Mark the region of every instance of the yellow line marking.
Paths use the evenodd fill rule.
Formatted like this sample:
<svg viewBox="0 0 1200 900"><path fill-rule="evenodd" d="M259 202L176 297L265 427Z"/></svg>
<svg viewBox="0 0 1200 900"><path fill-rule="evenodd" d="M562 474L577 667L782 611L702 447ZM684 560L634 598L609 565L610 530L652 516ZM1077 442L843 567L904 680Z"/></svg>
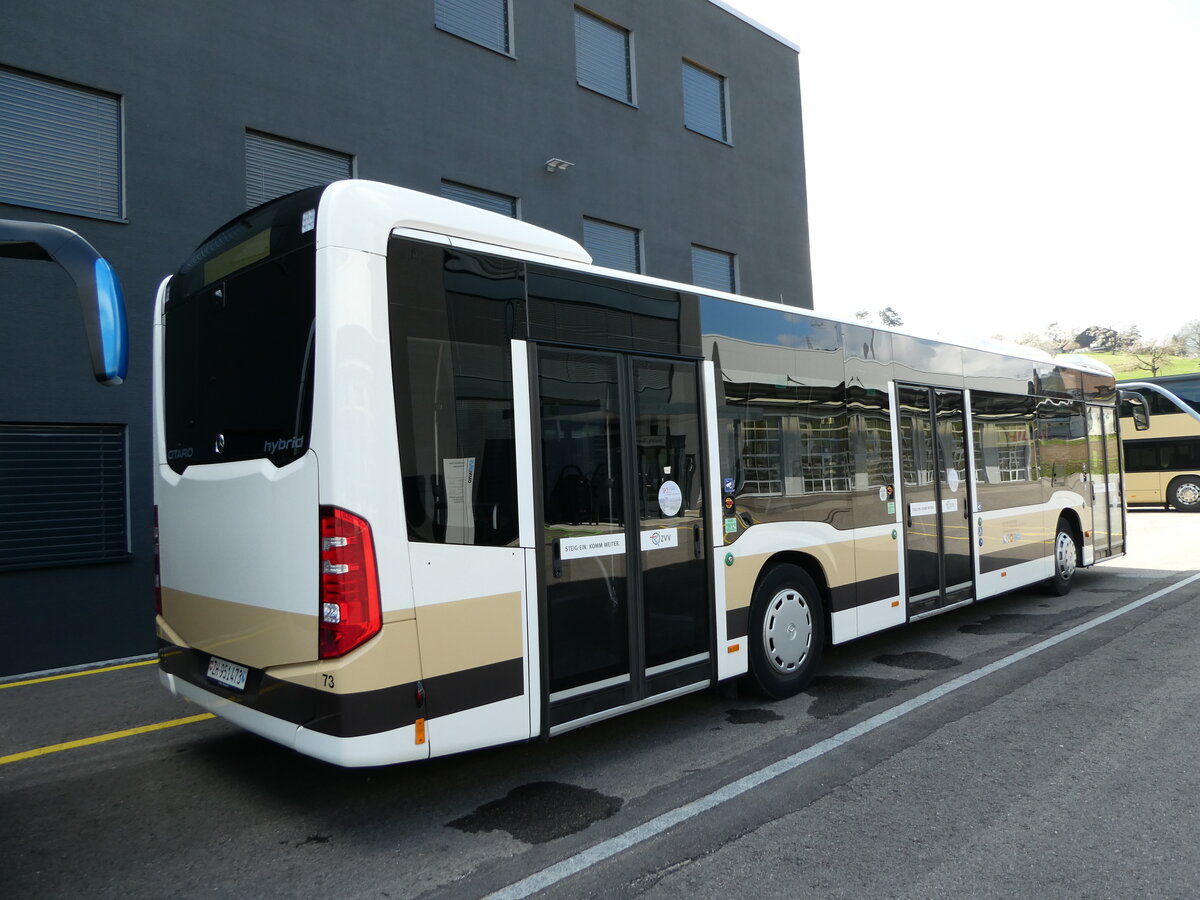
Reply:
<svg viewBox="0 0 1200 900"><path fill-rule="evenodd" d="M165 729L194 723L213 718L213 713L205 713L196 715L138 727L48 746L0 757L0 765L16 762L49 754L83 747Z"/></svg>
<svg viewBox="0 0 1200 900"><path fill-rule="evenodd" d="M86 670L7 683L0 683L0 690L60 680L142 666L158 664L156 659L127 663L102 668Z"/></svg>

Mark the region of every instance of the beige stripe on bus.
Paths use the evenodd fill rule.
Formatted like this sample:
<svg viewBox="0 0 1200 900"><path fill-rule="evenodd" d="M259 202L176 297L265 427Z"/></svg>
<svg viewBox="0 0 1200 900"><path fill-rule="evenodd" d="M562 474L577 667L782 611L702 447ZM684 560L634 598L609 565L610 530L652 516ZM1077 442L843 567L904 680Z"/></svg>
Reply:
<svg viewBox="0 0 1200 900"><path fill-rule="evenodd" d="M425 679L523 657L521 597L520 591L417 607L416 615Z"/></svg>
<svg viewBox="0 0 1200 900"><path fill-rule="evenodd" d="M182 591L164 586L162 590L163 618L186 645L256 668L265 668L302 659L311 659L316 656L317 642L316 603L312 616L237 603Z"/></svg>
<svg viewBox="0 0 1200 900"><path fill-rule="evenodd" d="M724 567L726 594L726 611L748 607L762 566L770 559L782 550L740 557L735 554L734 565ZM852 583L854 579L854 540L847 540L801 548L795 552L814 557L820 565L831 589ZM892 566L890 572L895 572L895 556L894 543L888 538L888 543L892 545Z"/></svg>

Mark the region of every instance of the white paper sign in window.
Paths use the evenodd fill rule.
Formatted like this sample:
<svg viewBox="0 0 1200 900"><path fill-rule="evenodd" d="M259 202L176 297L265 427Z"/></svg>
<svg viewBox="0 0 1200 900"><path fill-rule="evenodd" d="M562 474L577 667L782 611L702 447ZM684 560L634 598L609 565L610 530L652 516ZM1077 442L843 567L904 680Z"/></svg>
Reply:
<svg viewBox="0 0 1200 900"><path fill-rule="evenodd" d="M609 534L567 538L562 538L559 542L560 557L564 560L622 554L625 550L625 534Z"/></svg>
<svg viewBox="0 0 1200 900"><path fill-rule="evenodd" d="M678 529L673 528L669 529L661 529L641 532L641 550L646 551L678 547Z"/></svg>
<svg viewBox="0 0 1200 900"><path fill-rule="evenodd" d="M660 487L658 493L658 501L660 509L663 515L669 517L677 515L682 505L682 493L678 484L671 480L666 480Z"/></svg>

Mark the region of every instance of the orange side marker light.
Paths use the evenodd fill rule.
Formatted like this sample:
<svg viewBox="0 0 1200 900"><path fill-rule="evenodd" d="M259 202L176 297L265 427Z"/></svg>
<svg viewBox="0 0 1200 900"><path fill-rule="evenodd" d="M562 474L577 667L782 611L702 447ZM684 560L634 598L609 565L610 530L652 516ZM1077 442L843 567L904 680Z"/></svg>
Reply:
<svg viewBox="0 0 1200 900"><path fill-rule="evenodd" d="M740 649L740 643L730 644L727 648L727 653L731 653L730 654L738 652Z"/></svg>
<svg viewBox="0 0 1200 900"><path fill-rule="evenodd" d="M426 739L425 730L425 718L418 718L415 722L415 744L420 745L424 744Z"/></svg>

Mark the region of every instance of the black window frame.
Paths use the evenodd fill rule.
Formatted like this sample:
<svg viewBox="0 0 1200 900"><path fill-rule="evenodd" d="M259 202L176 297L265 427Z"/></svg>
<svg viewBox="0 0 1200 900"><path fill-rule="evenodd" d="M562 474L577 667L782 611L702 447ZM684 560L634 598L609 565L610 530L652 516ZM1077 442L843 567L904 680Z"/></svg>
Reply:
<svg viewBox="0 0 1200 900"><path fill-rule="evenodd" d="M132 558L129 516L129 466L128 427L120 424L70 423L0 423L0 571L125 562Z"/></svg>
<svg viewBox="0 0 1200 900"><path fill-rule="evenodd" d="M684 116L684 126L688 130L726 145L732 145L732 138L729 109L729 94L727 77L711 69L685 58L682 62L682 85ZM719 127L715 129L711 128L711 123L705 121L710 112L695 102L700 86L709 82L704 79L710 80L717 87L717 113L719 117Z"/></svg>
<svg viewBox="0 0 1200 900"><path fill-rule="evenodd" d="M583 216L583 244L585 248L592 257L595 265L636 274L643 274L645 270L644 243L641 229L607 220L589 216ZM611 256L607 261L597 261L593 249L604 249L593 241L589 242L589 226L600 231L592 233L603 233L603 229L608 229L609 234L615 234L619 232L627 232L633 237L633 250L636 267L632 269L617 265L610 265Z"/></svg>
<svg viewBox="0 0 1200 900"><path fill-rule="evenodd" d="M253 129L247 128L244 135L246 208L252 209L298 191L326 185L334 181L355 177L356 157L352 154ZM285 180L277 176L280 161L291 165L298 171L317 172L317 167L311 164L321 158L330 163L346 162L346 172L326 172L316 179L295 177ZM274 170L263 164L260 185L251 184L260 155L263 162L274 161ZM266 157L269 152L290 154L286 158L277 156L271 161ZM276 176L268 181L267 175L272 173Z"/></svg>
<svg viewBox="0 0 1200 900"><path fill-rule="evenodd" d="M514 219L520 219L520 201L517 197L442 178L439 188L441 198L451 200L504 215ZM507 203L507 212L502 208Z"/></svg>
<svg viewBox="0 0 1200 900"><path fill-rule="evenodd" d="M729 293L737 293L738 283L737 254L697 244L691 244L691 255L692 280L695 285L713 290L718 290ZM715 263L718 256L727 261L729 278L728 286L721 286L711 283L706 283L698 277L698 272L702 272L710 267L703 264L698 270L697 263L698 254L704 259L704 254L708 254L708 260Z"/></svg>
<svg viewBox="0 0 1200 900"><path fill-rule="evenodd" d="M510 58L515 58L513 49L514 39L512 0L433 0L434 26L438 30ZM473 15L483 18L488 5L502 8L503 45L498 46L487 38L483 32L466 27L471 24L468 18Z"/></svg>
<svg viewBox="0 0 1200 900"><path fill-rule="evenodd" d="M125 174L124 103L121 95L10 67L0 66L0 89L8 81L7 90L0 90L0 115L7 109L12 117L12 129L0 128L0 135L7 133L12 137L0 141L0 203L67 214L105 221L126 222ZM56 191L46 192L50 173L55 175ZM40 91L47 102L38 108L33 93ZM17 89L23 81L27 101L21 104ZM79 194L79 203L69 199L72 192ZM73 119L68 113L71 102L75 104ZM81 174L72 179L72 168ZM99 167L103 178L95 177ZM44 139L38 144L39 130Z"/></svg>
<svg viewBox="0 0 1200 900"><path fill-rule="evenodd" d="M576 64L576 81L579 86L635 108L636 100L632 32L624 26L577 5L574 9ZM585 63L598 61L615 69L619 64L615 61L600 57L601 52L608 49L600 47L600 42L614 34L623 37L624 90L619 92L610 84L616 80L609 71L601 72L594 66L586 66ZM593 79L593 75L607 76Z"/></svg>

